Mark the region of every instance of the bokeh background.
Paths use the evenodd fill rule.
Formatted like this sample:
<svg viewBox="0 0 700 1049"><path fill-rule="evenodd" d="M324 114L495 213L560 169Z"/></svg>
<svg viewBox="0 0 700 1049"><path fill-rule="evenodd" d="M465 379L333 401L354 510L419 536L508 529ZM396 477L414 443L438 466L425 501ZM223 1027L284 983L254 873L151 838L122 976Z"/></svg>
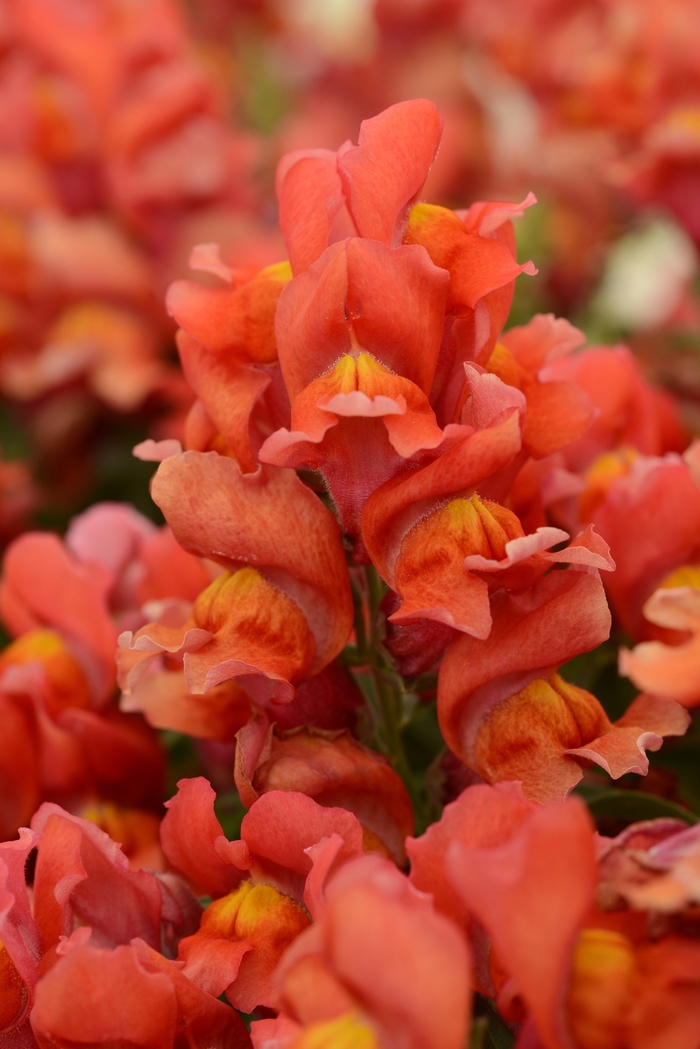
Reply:
<svg viewBox="0 0 700 1049"><path fill-rule="evenodd" d="M157 513L146 492L150 468L131 457L131 447L146 437L179 437L192 396L180 373L163 295L170 279L188 274L187 259L195 243L218 241L224 262L236 266L273 263L285 256L276 226L275 163L289 149L336 146L356 134L359 122L398 100L423 96L439 104L445 123L444 141L424 193L427 200L457 207L488 198L520 200L531 190L539 200L517 223L520 258L534 258L540 276L519 278L510 325L550 310L581 327L592 342L626 342L648 376L678 395L690 434L700 431L700 317L697 246L700 241L700 5L688 0L187 0L1 0L0 13L0 524L4 541L28 526L62 527L74 513L102 498L130 501L150 517Z"/></svg>

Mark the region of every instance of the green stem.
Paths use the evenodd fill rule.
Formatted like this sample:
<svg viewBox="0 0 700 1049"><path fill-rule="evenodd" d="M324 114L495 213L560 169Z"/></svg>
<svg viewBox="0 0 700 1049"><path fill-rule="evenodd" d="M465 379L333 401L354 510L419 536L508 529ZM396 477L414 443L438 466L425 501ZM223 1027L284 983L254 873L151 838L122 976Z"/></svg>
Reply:
<svg viewBox="0 0 700 1049"><path fill-rule="evenodd" d="M379 607L386 592L386 586L370 564L365 570L369 610L369 639L368 662L376 700L375 715L378 721L377 728L381 743L394 768L401 777L416 803L414 780L406 754L402 735L403 713L403 683L391 664L391 658L384 648L383 637L380 632L380 616Z"/></svg>
<svg viewBox="0 0 700 1049"><path fill-rule="evenodd" d="M345 661L347 666L354 669L354 676L363 693L372 717L373 729L372 745L385 754L404 783L411 797L419 826L427 825L432 809L421 778L412 770L405 748L403 733L406 711L407 690L403 679L397 672L391 655L384 645L383 622L380 605L388 589L371 564L364 568L364 580L356 574L352 581L356 646L345 650Z"/></svg>
<svg viewBox="0 0 700 1049"><path fill-rule="evenodd" d="M361 662L367 652L367 640L364 611L364 595L353 579L352 584L352 593L354 608L354 623L357 651L358 662Z"/></svg>
<svg viewBox="0 0 700 1049"><path fill-rule="evenodd" d="M408 770L401 734L401 714L400 697L397 697L395 689L384 679L381 669L373 666L372 671L372 678L378 702L378 707L381 719L380 728L386 750L393 764L402 775Z"/></svg>

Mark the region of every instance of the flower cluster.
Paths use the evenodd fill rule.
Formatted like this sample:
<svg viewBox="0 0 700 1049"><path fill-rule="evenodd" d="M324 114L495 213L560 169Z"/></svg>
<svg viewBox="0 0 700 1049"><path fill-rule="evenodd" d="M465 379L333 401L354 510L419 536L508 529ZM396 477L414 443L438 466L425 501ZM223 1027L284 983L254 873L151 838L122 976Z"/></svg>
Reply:
<svg viewBox="0 0 700 1049"><path fill-rule="evenodd" d="M0 996L0 1035L10 1049L128 1046L132 1049L459 1049L467 1045L516 1045L526 1049L696 1049L700 1018L700 837L691 810L641 791L612 791L610 781L645 776L665 737L683 737L700 697L700 446L689 443L672 396L649 383L628 348L593 346L566 320L547 313L505 330L517 277L533 278L535 265L517 260L513 223L535 200L478 202L460 211L424 202L424 185L441 141L442 119L433 102L422 99L395 104L361 125L357 145L293 151L276 172L279 221L288 259L233 268L213 243L195 248L190 264L202 280L175 280L167 294L183 371L194 396L182 439L145 440L133 452L157 465L150 490L167 523L159 527L124 503L98 503L71 521L67 533L25 532L6 548L0 585L0 617L12 640L0 655ZM620 638L619 673L641 690L619 709L593 694L576 658L596 650L610 672ZM84 73L108 77L95 49ZM31 26L35 0L16 7ZM634 821L645 797L652 817Z"/></svg>
<svg viewBox="0 0 700 1049"><path fill-rule="evenodd" d="M160 303L167 284L182 267L193 240L205 239L211 222L256 233L258 198L250 179L258 145L224 121L224 99L212 71L197 54L178 5L170 0L105 0L86 4L63 0L3 0L0 16L0 99L3 115L0 127L0 394L22 406L37 460L50 474L44 500L59 502L89 481L89 444L99 426L98 412L114 414L116 425L145 407L166 431L177 427L192 398L178 371L168 362L170 329ZM18 516L16 499L2 517Z"/></svg>

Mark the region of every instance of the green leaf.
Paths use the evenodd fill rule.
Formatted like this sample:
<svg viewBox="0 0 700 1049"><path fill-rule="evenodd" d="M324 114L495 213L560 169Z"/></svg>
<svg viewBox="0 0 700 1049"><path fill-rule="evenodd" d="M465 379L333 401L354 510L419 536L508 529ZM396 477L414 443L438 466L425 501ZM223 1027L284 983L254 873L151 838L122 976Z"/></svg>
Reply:
<svg viewBox="0 0 700 1049"><path fill-rule="evenodd" d="M512 1049L515 1043L515 1038L504 1022L501 1018L493 1004L489 1003L488 1027L486 1040L484 1044L484 1049Z"/></svg>
<svg viewBox="0 0 700 1049"><path fill-rule="evenodd" d="M489 999L477 993L474 997L474 1016L469 1049L512 1049L516 1039L500 1016L493 1002Z"/></svg>
<svg viewBox="0 0 700 1049"><path fill-rule="evenodd" d="M488 1026L488 1020L486 1016L475 1017L472 1026L470 1038L468 1045L468 1049L487 1049L486 1041Z"/></svg>
<svg viewBox="0 0 700 1049"><path fill-rule="evenodd" d="M692 721L684 736L665 740L661 750L649 755L651 767L661 768L671 773L676 782L676 799L685 804L695 812L700 813L700 710L691 711Z"/></svg>
<svg viewBox="0 0 700 1049"><path fill-rule="evenodd" d="M593 798L597 797L602 794L607 794L611 792L609 781L606 776L607 781L604 785L586 780L579 782L574 789L574 794L581 796L587 804Z"/></svg>
<svg viewBox="0 0 700 1049"><path fill-rule="evenodd" d="M161 745L165 751L167 759L166 797L173 797L177 790L177 782L183 778L191 778L206 773L192 737L169 730L164 730L159 733Z"/></svg>
<svg viewBox="0 0 700 1049"><path fill-rule="evenodd" d="M665 817L678 818L690 824L696 824L700 817L694 813L676 803L660 797L637 791L612 790L599 793L585 799L590 811L596 821L607 820L623 821L627 823Z"/></svg>
<svg viewBox="0 0 700 1049"><path fill-rule="evenodd" d="M228 840L236 840L240 838L241 822L247 811L236 790L217 795L214 806L215 813Z"/></svg>
<svg viewBox="0 0 700 1049"><path fill-rule="evenodd" d="M445 745L439 726L437 717L436 702L420 702L416 707L412 715L402 730L402 737L410 766L415 771L423 773L443 750Z"/></svg>

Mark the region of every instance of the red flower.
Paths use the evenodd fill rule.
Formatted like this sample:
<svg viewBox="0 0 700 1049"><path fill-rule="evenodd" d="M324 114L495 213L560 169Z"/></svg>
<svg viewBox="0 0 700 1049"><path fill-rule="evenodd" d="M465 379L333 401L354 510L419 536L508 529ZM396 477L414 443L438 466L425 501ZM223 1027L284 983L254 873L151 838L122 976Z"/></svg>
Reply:
<svg viewBox="0 0 700 1049"><path fill-rule="evenodd" d="M282 732L272 728L265 717L252 721L239 732L236 754L235 781L243 804L249 807L264 793L277 790L298 791L326 806L340 805L355 815L362 825L365 851L377 851L402 864L405 860L404 840L414 827L414 813L408 793L402 781L384 757L358 743L347 731L327 732L308 727Z"/></svg>
<svg viewBox="0 0 700 1049"><path fill-rule="evenodd" d="M119 845L92 822L73 816L54 804L44 804L32 819L32 830L22 829L19 840L0 844L0 969L3 975L2 1016L11 1045L32 1045L29 1023L41 1045L65 1044L82 1024L92 1029L96 1041L108 1040L116 1025L143 1027L144 1006L138 995L150 982L127 978L129 992L101 980L109 972L124 974L139 967L131 956L134 949L157 967L171 965L157 951L172 951L180 936L195 927L199 908L189 892L177 877L132 870ZM100 988L106 1010L79 1008L75 995L85 995L86 980ZM25 866L32 850L37 851L31 899L25 883ZM201 993L177 973L183 995L202 999ZM209 1013L216 1013L218 1004L212 998ZM240 1022L234 1015L229 1022L235 1030ZM117 989L121 995L119 1009L114 1002ZM207 1012L207 1003L200 1001L201 1011Z"/></svg>
<svg viewBox="0 0 700 1049"><path fill-rule="evenodd" d="M13 542L5 553L0 591L0 613L8 628L15 636L37 628L49 627L59 631L74 649L83 665L97 703L105 702L114 684L113 655L117 632L108 610L107 595L114 581L112 573L101 564L83 565L71 555L58 537L49 533L27 533Z"/></svg>
<svg viewBox="0 0 700 1049"><path fill-rule="evenodd" d="M593 695L562 680L555 672L562 663L606 640L610 627L610 617L598 573L573 564L564 572L551 572L529 589L511 592L502 589L492 597L493 626L487 639L481 641L462 633L448 646L438 678L438 712L443 735L452 752L487 781L521 779L528 797L542 801L564 797L583 776L576 759L595 762L616 778L631 770L646 774L649 764L643 750L660 748L662 735L683 735L688 724L687 716L675 703L649 696L638 696L621 719L612 724Z"/></svg>
<svg viewBox="0 0 700 1049"><path fill-rule="evenodd" d="M526 537L516 515L498 503L480 499L476 490L511 462L521 443L517 412L511 410L505 420L470 433L436 460L420 470L407 471L394 477L371 495L363 517L363 535L368 552L381 575L400 597L403 604L389 617L392 624L431 619L484 640L489 634L492 622L490 597L505 588L521 591L526 587L534 587L554 563L566 562L610 570L611 565L606 546L590 529L575 539L565 551L544 552L569 536L559 529L543 527ZM499 383L499 395L508 388Z"/></svg>
<svg viewBox="0 0 700 1049"><path fill-rule="evenodd" d="M400 244L408 210L420 192L438 148L442 132L442 121L434 104L424 99L397 103L361 125L357 147L347 143L335 153L327 150L303 150L289 154L279 163L276 187L280 210L280 225L295 276L307 269L336 240L357 236L396 246Z"/></svg>
<svg viewBox="0 0 700 1049"><path fill-rule="evenodd" d="M418 100L397 104L362 125L359 147L343 146L336 155L327 151L302 151L282 158L277 181L281 224L295 277L280 295L275 324L280 367L291 403L291 426L277 429L261 448L260 459L278 465L319 469L327 482L345 530L357 539L362 508L374 489L411 463L431 458L446 437L434 411L455 369L464 387L463 363L484 346L491 334L477 338L473 323L477 308L492 294L505 293L482 311L504 323L514 278L523 268L516 265L510 235L500 228L517 207L506 205L475 205L462 217L448 210L415 203L438 145L442 123L432 102ZM453 328L458 320L467 333L456 351ZM358 544L355 559L363 560L363 548Z"/></svg>
<svg viewBox="0 0 700 1049"><path fill-rule="evenodd" d="M543 806L524 806L517 793L503 787L488 802L483 787L468 788L438 826L409 847L416 856L418 884L435 888L450 909L456 896L462 914L474 921L483 992L495 998L503 1019L521 1024L521 1044L557 1049L573 1046L625 1045L638 1049L648 1044L694 1045L700 1016L700 997L697 992L700 954L694 931L694 903L689 905L688 878L697 860L697 832L673 820L655 820L630 826L617 840L596 839L590 819L579 798ZM445 848L444 832L450 832L455 840ZM445 896L444 883L449 882L454 896Z"/></svg>
<svg viewBox="0 0 700 1049"><path fill-rule="evenodd" d="M646 600L671 572L685 565L693 565L700 553L700 493L687 466L673 453L663 458L639 457L632 461L627 472L612 482L604 499L593 512L592 518L596 528L610 545L618 569L605 582L612 607L624 630L635 639L651 629L644 624L642 608Z"/></svg>
<svg viewBox="0 0 700 1049"><path fill-rule="evenodd" d="M524 326L512 328L501 337L485 364L486 371L499 376L504 382L521 390L526 398L526 410L522 445L534 459L540 459L564 448L588 431L594 416L594 408L586 392L574 383L553 380L549 373L549 366L560 360L585 341L585 336L563 319L555 319L552 314L544 315L538 314Z"/></svg>
<svg viewBox="0 0 700 1049"><path fill-rule="evenodd" d="M549 382L567 382L575 385L588 396L597 413L587 431L566 449L565 456L572 469L583 470L600 454L617 448L631 447L646 455L661 455L668 451L682 451L687 442L678 418L678 408L670 394L646 381L636 360L626 347L591 347L581 352L548 363L545 373Z"/></svg>
<svg viewBox="0 0 700 1049"><path fill-rule="evenodd" d="M381 1049L462 1049L469 1027L469 955L463 938L453 924L434 911L430 898L416 891L404 875L386 861L376 857L366 857L347 864L328 882L325 905L316 923L296 939L283 958L276 977L281 996L282 1014L276 1021L259 1021L252 1026L256 1049L271 1049L276 1035L283 1037L281 1045L306 1049L322 1044L343 1044Z"/></svg>
<svg viewBox="0 0 700 1049"><path fill-rule="evenodd" d="M225 991L232 1004L248 1013L259 1004L277 1008L279 998L271 977L283 952L322 907L324 884L330 873L343 863L363 853L363 833L358 819L343 808L322 806L297 791L273 791L260 797L242 821L240 841L227 842L213 811L214 793L205 779L180 780L178 793L167 805L169 810L161 829L163 849L170 862L216 900L205 910L199 932L181 941L179 957L185 961L185 974L216 997Z"/></svg>
<svg viewBox="0 0 700 1049"><path fill-rule="evenodd" d="M249 1049L250 1039L241 1017L232 1009L201 989L184 975L177 963L166 958L137 938L127 945L108 950L86 943L77 934L64 945L60 960L38 984L31 1020L32 1030L41 1049L73 1049L78 1045L125 1044L143 1049L169 1049L173 1046L185 1045L199 1049ZM80 1007L87 1001L91 1004L89 1008Z"/></svg>
<svg viewBox="0 0 700 1049"><path fill-rule="evenodd" d="M522 1019L524 1010L530 1015L545 1049L562 1049L569 1044L565 1003L570 960L581 928L591 906L596 883L595 853L591 822L579 798L520 813L511 823L510 833L502 833L495 841L465 845L456 841L447 852L447 873L457 893L492 939L491 973L497 976L498 1008L510 1019ZM517 998L523 1001L519 1012Z"/></svg>
<svg viewBox="0 0 700 1049"><path fill-rule="evenodd" d="M407 839L406 846L411 864L410 880L420 891L432 894L437 909L452 919L468 933L471 927L470 911L462 896L453 885L446 868L446 857L453 845L465 845L471 847L490 848L505 842L519 825L536 809L535 803L526 799L519 783L506 781L493 786L479 785L464 790L455 801L446 805L440 819L429 826L421 837ZM484 979L484 975L477 970L477 980Z"/></svg>
<svg viewBox="0 0 700 1049"><path fill-rule="evenodd" d="M309 466L323 471L347 532L357 533L362 506L370 492L399 469L402 461L439 445L444 439L428 400L442 337L448 279L447 274L433 265L424 249L415 246L389 247L375 241L352 238L332 246L311 268L294 279L281 295L276 318L277 343L281 368L291 403L291 430L279 429L267 439L260 452L261 460L283 466Z"/></svg>
<svg viewBox="0 0 700 1049"><path fill-rule="evenodd" d="M643 606L642 611L646 621L668 633L670 637L681 638L677 643L667 644L657 640L643 641L631 650L622 647L619 654L619 673L631 678L635 685L652 693L672 699L688 707L695 707L700 701L700 607L697 569L681 569L672 574L670 583L676 575L677 586L666 584L653 592ZM687 585L682 583L685 573L689 577Z"/></svg>
<svg viewBox="0 0 700 1049"><path fill-rule="evenodd" d="M291 701L294 684L322 670L340 652L350 632L353 612L347 570L337 525L320 500L291 473L264 468L245 476L231 459L214 453L187 452L164 460L152 483L152 495L163 510L176 537L186 550L220 563L228 570L199 595L191 611L183 605L164 608L164 620L121 636L119 658L121 687L131 691L159 654L182 657L188 691L201 694L233 678L254 696ZM201 726L201 712L192 714Z"/></svg>
<svg viewBox="0 0 700 1049"><path fill-rule="evenodd" d="M279 294L292 275L288 263L281 263L253 272L231 270L217 259L215 264L201 257L204 249L214 247L204 245L195 250L191 264L214 271L231 286L211 288L188 281L176 281L168 290L167 309L181 326L177 342L186 379L199 398L189 413L185 434L187 448L205 451L211 448L234 456L244 471L255 470L257 454L264 434L277 425L288 415L288 403L279 374L274 322ZM275 410L275 395L283 404Z"/></svg>

